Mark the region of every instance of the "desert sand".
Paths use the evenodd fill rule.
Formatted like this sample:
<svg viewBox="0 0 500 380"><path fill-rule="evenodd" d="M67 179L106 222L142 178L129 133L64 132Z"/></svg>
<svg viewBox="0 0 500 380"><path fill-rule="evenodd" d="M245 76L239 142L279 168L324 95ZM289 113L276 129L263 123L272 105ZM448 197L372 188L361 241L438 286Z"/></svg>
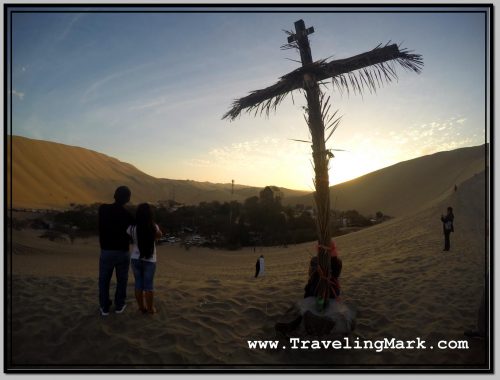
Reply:
<svg viewBox="0 0 500 380"><path fill-rule="evenodd" d="M303 296L309 258L314 254L314 243L252 250L226 251L194 247L187 251L181 247L164 245L158 247L158 265L156 279L156 304L160 312L152 317L138 313L133 300L133 276L129 276L128 307L124 314L101 317L98 312L97 285L99 248L97 238L78 240L72 245L68 242L52 242L38 238L40 231L12 231L12 265L10 337L12 367L59 368L255 368L303 368L308 365L317 368L362 368L402 366L396 368L457 368L484 367L486 359L486 340L465 338L462 331L474 326L486 276L485 177L483 172L461 183L458 192L450 191L428 203L426 208L369 228L335 239L344 265L341 277L343 301L358 312L356 329L351 333L351 339L413 339L419 337L434 345L440 340L468 340L469 350L390 350L379 353L369 350L249 350L247 340L274 340L280 338L274 331L274 324L283 318L286 310ZM455 232L451 238L451 252L442 252L443 238L440 216L449 205L455 208ZM266 276L253 278L255 259L263 253L266 260Z"/></svg>

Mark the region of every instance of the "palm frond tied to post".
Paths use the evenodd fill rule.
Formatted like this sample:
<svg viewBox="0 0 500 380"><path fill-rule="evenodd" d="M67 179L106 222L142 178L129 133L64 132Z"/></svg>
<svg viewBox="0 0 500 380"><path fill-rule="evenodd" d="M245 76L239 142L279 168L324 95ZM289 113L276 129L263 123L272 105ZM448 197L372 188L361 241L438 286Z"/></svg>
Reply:
<svg viewBox="0 0 500 380"><path fill-rule="evenodd" d="M306 28L303 20L295 21L295 33L287 31L288 43L282 46L282 49L296 49L300 52L302 66L295 70L281 77L277 83L264 89L253 91L248 95L234 101L231 108L222 118L232 121L244 111L253 112L254 116L264 113L267 117L271 110L275 110L288 94L297 89L304 91L307 102L304 115L311 135L312 153L314 168L315 202L317 210L318 256L319 265L322 273L330 274L330 256L329 249L331 241L330 216L329 178L328 170L329 160L333 157L332 150L326 148L326 143L332 136L339 124L341 118L336 116L338 112L330 113L330 99L320 89L320 85L327 79L332 81L333 87L338 89L342 94L344 91L362 94L364 90L375 92L378 87L397 79L396 63L407 70L420 73L423 66L422 56L401 48L395 44L379 45L373 50L348 58L328 62L325 60L313 61L308 36L315 31L312 27ZM326 289L329 283L329 274L320 283L320 288Z"/></svg>

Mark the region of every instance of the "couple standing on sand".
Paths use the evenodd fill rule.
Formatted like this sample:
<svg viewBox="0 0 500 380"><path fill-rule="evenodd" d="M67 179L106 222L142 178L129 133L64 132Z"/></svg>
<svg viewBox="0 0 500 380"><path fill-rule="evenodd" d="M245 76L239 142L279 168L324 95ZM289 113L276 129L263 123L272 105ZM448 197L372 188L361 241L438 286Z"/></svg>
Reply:
<svg viewBox="0 0 500 380"><path fill-rule="evenodd" d="M158 226L153 221L153 213L151 207L146 203L140 204L137 209L135 218L125 209L124 205L130 201L131 193L127 186L121 186L116 189L114 196L115 202L111 204L102 204L99 209L99 236L101 252L99 263L99 294L100 312L102 316L108 316L112 302L109 297L110 282L114 271L116 272L115 313L122 314L126 308L126 292L129 268L131 264L135 280L135 296L140 312L154 314L156 310L153 304L153 297L154 293L153 282L156 266L156 251L155 240L161 237L161 232ZM129 252L129 245L132 240L132 250Z"/></svg>

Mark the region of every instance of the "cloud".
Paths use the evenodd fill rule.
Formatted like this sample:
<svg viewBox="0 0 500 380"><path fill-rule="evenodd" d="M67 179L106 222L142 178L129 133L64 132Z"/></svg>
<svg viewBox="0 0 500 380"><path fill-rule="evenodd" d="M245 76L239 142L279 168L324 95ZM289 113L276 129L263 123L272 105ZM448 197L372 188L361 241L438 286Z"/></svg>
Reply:
<svg viewBox="0 0 500 380"><path fill-rule="evenodd" d="M74 26L80 18L85 14L82 13L80 13L78 14L72 18L64 30L58 38L58 41L61 41L65 39L69 34Z"/></svg>
<svg viewBox="0 0 500 380"><path fill-rule="evenodd" d="M307 188L312 183L313 171L310 162L311 153L309 144L302 144L284 139L267 136L261 138L242 140L232 143L213 147L207 150L198 152L197 156L186 159L183 164L191 169L193 173L197 171L201 177L211 181L224 181L224 178L246 178L244 183L250 183L257 186L268 184L278 184L282 186L293 188Z"/></svg>
<svg viewBox="0 0 500 380"><path fill-rule="evenodd" d="M23 100L25 95L25 93L16 91L17 90L12 90L11 93L13 95L17 97L18 97L19 100Z"/></svg>
<svg viewBox="0 0 500 380"><path fill-rule="evenodd" d="M155 108L164 105L166 102L166 98L162 97L158 99L153 99L145 103L140 104L129 107L128 111L133 111L142 110L150 108Z"/></svg>
<svg viewBox="0 0 500 380"><path fill-rule="evenodd" d="M186 162L188 166L206 168L212 166L213 164L210 160L202 159L191 159Z"/></svg>
<svg viewBox="0 0 500 380"><path fill-rule="evenodd" d="M108 83L123 77L132 73L143 69L149 66L149 62L138 66L115 72L105 76L91 84L83 93L81 99L81 103L86 104L89 100L89 99L97 93L101 88L108 89L104 85L108 84ZM111 85L109 88L112 89Z"/></svg>
<svg viewBox="0 0 500 380"><path fill-rule="evenodd" d="M467 124L461 125L467 119L459 114L457 117L422 120L410 126L382 130L378 135L376 130L372 130L343 136L339 147L347 149L350 153L336 155L332 165L334 169L331 176L332 181L346 180L349 176L349 171L354 172L358 175L369 170L373 170L405 160L439 152L470 146L481 143L480 138L472 136L471 132L463 127ZM356 154L360 160L355 162ZM349 157L349 161L343 161ZM377 163L373 163L376 157Z"/></svg>
<svg viewBox="0 0 500 380"><path fill-rule="evenodd" d="M474 144L475 140L470 136L463 134L463 128L459 127L468 119L464 118L450 117L445 120L429 121L418 126L400 131L396 133L393 131L389 133L389 138L394 144L398 144L400 149L402 149L406 152L407 158L411 158L434 153L441 151L445 151L460 148Z"/></svg>
<svg viewBox="0 0 500 380"><path fill-rule="evenodd" d="M287 143L280 139L269 137L263 137L263 138L246 141L241 141L225 146L215 147L205 153L191 159L187 163L191 166L206 167L208 166L230 168L242 168L254 170L257 167L267 167L278 164L280 162L287 162L291 160L304 160L306 163L310 153L308 146L301 146L307 144L300 144L292 142Z"/></svg>

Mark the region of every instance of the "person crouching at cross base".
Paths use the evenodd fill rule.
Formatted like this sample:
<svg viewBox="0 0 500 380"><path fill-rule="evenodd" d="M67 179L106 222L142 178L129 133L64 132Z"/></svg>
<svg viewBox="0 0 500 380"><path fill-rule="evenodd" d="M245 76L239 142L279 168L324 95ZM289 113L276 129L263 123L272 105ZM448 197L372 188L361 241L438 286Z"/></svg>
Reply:
<svg viewBox="0 0 500 380"><path fill-rule="evenodd" d="M340 297L340 287L339 280L342 268L342 261L338 256L336 244L333 240L329 249L330 253L331 264L330 273L330 278L328 286L328 289L323 289L323 293L327 294L321 294L320 283L321 278L325 277L319 265L317 255L311 258L309 269L309 278L304 290L304 298L311 297L316 297L318 311L321 311L328 306L329 299L334 299Z"/></svg>
<svg viewBox="0 0 500 380"><path fill-rule="evenodd" d="M450 236L451 232L454 232L454 228L453 224L454 218L453 211L452 207L448 207L446 216L441 215L441 220L443 224L443 231L445 239L445 246L443 250L444 251L449 251L450 249Z"/></svg>
<svg viewBox="0 0 500 380"><path fill-rule="evenodd" d="M311 258L309 265L309 270L308 281L304 289L304 294L303 301L299 301L299 304L307 304L308 299L314 299L317 304L318 302L318 293L321 276L320 269L318 262L318 257L315 256ZM339 279L342 269L342 261L338 256L337 248L335 242L332 241L330 249L331 270L330 275L330 285L328 290L329 300L335 299L339 300L340 294L340 288ZM303 318L308 312L304 313L300 312L291 322L279 322L275 324L275 331L286 334L295 330L299 327L302 322ZM326 308L328 305L328 299L326 303L321 303L322 309ZM321 312L322 310L318 310L316 311Z"/></svg>
<svg viewBox="0 0 500 380"><path fill-rule="evenodd" d="M139 310L144 313L154 314L156 311L153 300L154 296L154 287L153 282L156 269L156 248L155 241L162 236L161 230L153 220L153 212L149 204L143 203L138 206L136 213L136 224L130 225L127 229L127 233L131 236L133 243L131 258L131 263L133 272L135 279L135 295Z"/></svg>

